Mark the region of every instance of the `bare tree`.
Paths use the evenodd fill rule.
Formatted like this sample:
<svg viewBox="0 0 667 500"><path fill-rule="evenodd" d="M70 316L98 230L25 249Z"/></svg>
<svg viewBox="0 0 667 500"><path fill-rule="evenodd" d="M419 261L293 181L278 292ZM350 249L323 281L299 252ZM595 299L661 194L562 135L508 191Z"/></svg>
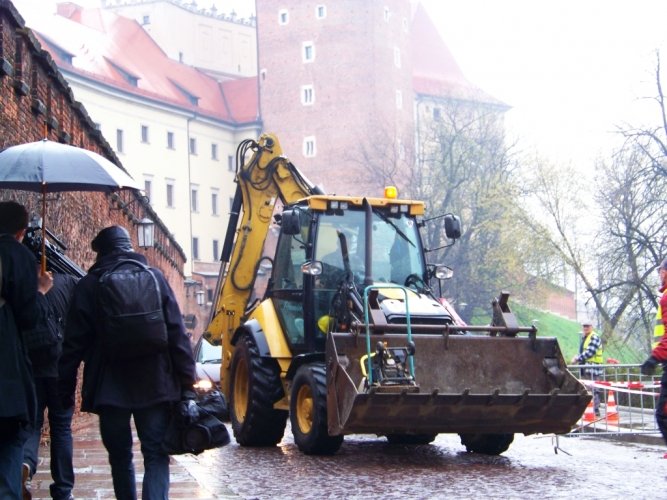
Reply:
<svg viewBox="0 0 667 500"><path fill-rule="evenodd" d="M536 235L551 246L575 273L598 314L606 342L648 348L651 339L656 299L657 278L653 270L667 252L667 223L665 207L667 188L667 148L667 127L664 98L660 81L660 67L658 59L655 72L657 95L654 100L657 105L659 125L652 127L619 129L624 140L620 147L607 158L599 160L596 167L596 183L593 196L589 195L576 172L540 163L532 171L532 178L526 189L548 217L542 224L530 219L525 222L532 225ZM597 213L595 231L586 233L581 215ZM595 203L586 205L584 201L591 197Z"/></svg>
<svg viewBox="0 0 667 500"><path fill-rule="evenodd" d="M518 203L518 192L513 179L514 164L511 153L512 148L505 143L502 113L499 108L479 103L452 100L421 102L417 105L417 148L416 162L408 168L395 169L407 178L405 194L411 198L424 200L427 208L426 219L452 212L462 218L464 231L460 239L453 245L443 249L449 243L445 238L441 219L433 219L423 233L429 261L449 264L455 271L454 278L446 284L446 295L456 301L460 314L468 321L479 308L489 311L491 300L504 290L527 297L536 297L534 276L526 273L525 262L539 260L535 256L537 246L532 244L516 213L522 210Z"/></svg>
<svg viewBox="0 0 667 500"><path fill-rule="evenodd" d="M632 147L637 149L639 154L643 157L646 164L657 176L667 177L667 111L661 76L661 67L660 52L656 51L656 61L654 73L654 79L656 94L648 98L656 104L656 120L654 126L638 127L627 126L618 128L620 133Z"/></svg>
<svg viewBox="0 0 667 500"><path fill-rule="evenodd" d="M654 271L667 251L667 224L665 206L665 191L667 187L667 177L656 176L652 166L653 158L647 157L643 147L630 141L610 160L601 164L599 170L602 179L599 191L596 197L602 212L603 221L598 238L600 251L598 264L600 277L598 286L591 291L598 307L611 328L617 331L623 343L638 339L644 346L649 347L652 333L658 281ZM619 329L618 325L623 325L623 332Z"/></svg>

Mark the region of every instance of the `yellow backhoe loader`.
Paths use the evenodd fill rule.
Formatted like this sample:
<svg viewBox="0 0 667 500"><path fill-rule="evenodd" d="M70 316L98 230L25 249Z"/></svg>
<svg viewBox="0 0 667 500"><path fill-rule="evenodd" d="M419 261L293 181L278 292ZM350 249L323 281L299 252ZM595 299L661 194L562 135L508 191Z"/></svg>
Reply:
<svg viewBox="0 0 667 500"><path fill-rule="evenodd" d="M284 155L275 136L265 134L257 141L243 141L238 150L237 190L221 258L222 267L211 318L204 335L222 348L221 387L228 400L232 427L237 442L244 446L272 446L281 441L289 418L296 445L306 454L333 454L341 447L344 435L363 432L385 437L392 443L428 444L440 433L458 433L467 451L497 455L508 449L515 433L567 433L582 414L592 396L568 371L556 339L538 337L535 327L519 327L503 292L492 302L493 318L492 326L462 325L452 308L435 297L428 284L434 279L445 278L450 269L426 264L420 233L425 205L420 201L398 199L391 188L381 197L328 196L313 186ZM459 237L461 229L457 216L444 216L444 229L449 240Z"/></svg>

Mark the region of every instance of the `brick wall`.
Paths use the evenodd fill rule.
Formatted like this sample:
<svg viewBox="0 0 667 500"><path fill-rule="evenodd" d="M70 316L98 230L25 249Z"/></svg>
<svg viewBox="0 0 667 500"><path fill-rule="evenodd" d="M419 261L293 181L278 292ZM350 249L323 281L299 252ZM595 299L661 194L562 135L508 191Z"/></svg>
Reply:
<svg viewBox="0 0 667 500"><path fill-rule="evenodd" d="M97 129L81 104L75 101L68 85L57 69L47 52L43 50L14 7L8 0L0 0L0 150L18 144L35 141L45 138L95 151L120 166L120 162L107 142ZM72 192L47 195L46 227L68 247L66 255L85 270L94 262L95 255L90 246L91 241L99 230L110 225L121 225L127 228L136 243L136 221L146 217L155 221L156 247L140 251L145 254L151 264L163 271L181 304L185 295L183 268L185 260L183 251L154 211L137 193L126 191L114 194ZM3 189L0 185L0 200L13 199L25 205L31 213L41 214L41 195L36 193Z"/></svg>
<svg viewBox="0 0 667 500"><path fill-rule="evenodd" d="M18 144L36 141L43 138L73 145L97 152L122 168L120 161L79 102L75 101L68 85L57 69L48 53L42 49L30 30L25 28L23 20L10 1L0 0L0 94L2 98L0 108L0 150ZM100 193L69 192L65 193L49 194L46 227L69 247L67 255L84 269L92 264L95 256L90 247L90 241L101 228L114 224L125 226L136 241L136 221L148 217L156 222L156 247L145 252L150 262L164 272L178 295L183 295L183 266L185 258L181 248L149 205L145 204L137 193L129 192L108 195ZM25 204L30 211L41 214L41 194L0 189L0 199L14 199ZM131 202L130 206L124 210L120 208Z"/></svg>

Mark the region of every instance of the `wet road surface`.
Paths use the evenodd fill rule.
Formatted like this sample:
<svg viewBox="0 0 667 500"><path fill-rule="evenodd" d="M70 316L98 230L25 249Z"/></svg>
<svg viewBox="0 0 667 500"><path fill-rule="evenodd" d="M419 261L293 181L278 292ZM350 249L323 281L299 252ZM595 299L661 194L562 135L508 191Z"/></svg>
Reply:
<svg viewBox="0 0 667 500"><path fill-rule="evenodd" d="M303 455L294 444L289 426L280 445L273 448L242 448L234 441L225 448L208 451L196 457L186 456L179 458L190 472L212 493L221 498L265 499L346 498L372 497L414 499L457 498L565 498L597 499L636 498L664 498L667 485L667 460L662 458L667 449L663 446L617 442L598 437L560 437L556 443L552 436L516 436L509 450L500 456L486 456L466 453L457 435L441 434L432 444L417 446L389 445L384 438L362 435L347 436L338 454L323 457ZM554 446L560 446L560 452L554 453Z"/></svg>

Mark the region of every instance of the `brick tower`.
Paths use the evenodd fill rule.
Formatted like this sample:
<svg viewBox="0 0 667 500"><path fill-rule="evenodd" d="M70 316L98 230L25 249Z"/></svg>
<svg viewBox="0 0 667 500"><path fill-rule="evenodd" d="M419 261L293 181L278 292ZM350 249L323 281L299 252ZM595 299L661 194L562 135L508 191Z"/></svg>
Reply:
<svg viewBox="0 0 667 500"><path fill-rule="evenodd" d="M321 184L329 193L363 195L379 195L381 186L387 182L386 175L374 172L373 163L410 158L405 152L414 139L414 118L411 56L411 2L407 0L338 0L334 1L272 0L257 0L258 58L261 112L265 131L276 133L286 154L315 184Z"/></svg>

